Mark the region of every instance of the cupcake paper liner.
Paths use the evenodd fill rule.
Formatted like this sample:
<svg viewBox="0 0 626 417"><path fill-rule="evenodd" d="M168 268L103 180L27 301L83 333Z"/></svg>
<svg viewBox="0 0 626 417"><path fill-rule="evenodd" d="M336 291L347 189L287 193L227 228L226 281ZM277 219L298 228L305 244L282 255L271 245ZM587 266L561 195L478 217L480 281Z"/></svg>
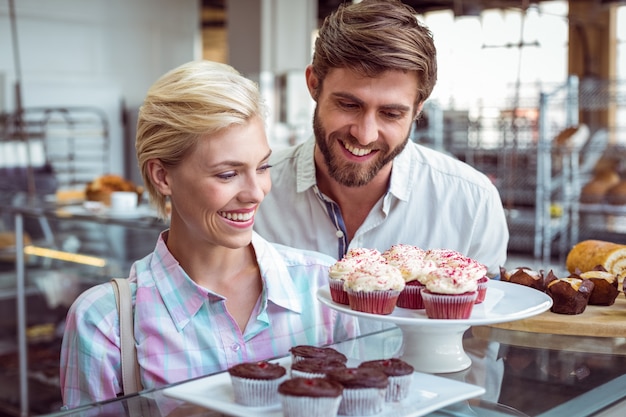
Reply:
<svg viewBox="0 0 626 417"><path fill-rule="evenodd" d="M389 384L387 388L385 397L385 401L390 402L396 402L400 401L404 399L408 396L410 387L413 379L413 373L407 375L391 376L389 378Z"/></svg>
<svg viewBox="0 0 626 417"><path fill-rule="evenodd" d="M236 403L247 406L267 406L276 404L280 402L279 395L277 391L278 387L287 377L286 375L280 378L269 380L259 380L247 378L235 377L231 375L231 379L234 395L234 399Z"/></svg>
<svg viewBox="0 0 626 417"><path fill-rule="evenodd" d="M421 291L424 287L422 283L408 282L403 291L399 294L397 302L397 306L399 307L411 309L424 309L423 301L421 295Z"/></svg>
<svg viewBox="0 0 626 417"><path fill-rule="evenodd" d="M307 372L298 370L291 368L290 370L290 374L292 378L300 377L307 378L323 378L325 377L325 373L319 373Z"/></svg>
<svg viewBox="0 0 626 417"><path fill-rule="evenodd" d="M356 291L349 289L347 290L349 301L349 305L352 310L375 314L387 315L392 313L396 305L400 291L393 290L381 291Z"/></svg>
<svg viewBox="0 0 626 417"><path fill-rule="evenodd" d="M335 279L329 278L329 286L331 298L334 302L345 305L349 305L349 302L347 293L343 287L344 281L339 279Z"/></svg>
<svg viewBox="0 0 626 417"><path fill-rule="evenodd" d="M477 296L477 291L461 294L434 294L424 289L422 296L424 303L427 316L432 319L465 319L469 318L473 309L474 303Z"/></svg>
<svg viewBox="0 0 626 417"><path fill-rule="evenodd" d="M484 277L486 278L481 278L478 282L478 287L477 291L478 291L477 297L475 301L475 304L479 304L483 302L485 299L487 291L488 285L488 278Z"/></svg>
<svg viewBox="0 0 626 417"><path fill-rule="evenodd" d="M387 388L359 388L357 389L344 389L342 399L339 406L338 414L349 416L366 416L378 414L383 410Z"/></svg>
<svg viewBox="0 0 626 417"><path fill-rule="evenodd" d="M279 394L280 399L282 403L283 413L284 417L333 417L337 415L339 407L342 397L313 397L295 396Z"/></svg>

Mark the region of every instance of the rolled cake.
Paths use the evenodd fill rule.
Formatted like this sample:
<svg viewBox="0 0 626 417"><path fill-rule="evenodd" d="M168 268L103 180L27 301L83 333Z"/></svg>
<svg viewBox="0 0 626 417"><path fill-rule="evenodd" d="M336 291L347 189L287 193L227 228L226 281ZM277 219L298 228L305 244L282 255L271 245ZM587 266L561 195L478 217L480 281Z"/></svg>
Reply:
<svg viewBox="0 0 626 417"><path fill-rule="evenodd" d="M597 240L586 240L576 244L570 251L566 259L566 267L570 273L578 273L590 271L599 265L612 274L621 275L626 272L626 245L618 244L610 242Z"/></svg>

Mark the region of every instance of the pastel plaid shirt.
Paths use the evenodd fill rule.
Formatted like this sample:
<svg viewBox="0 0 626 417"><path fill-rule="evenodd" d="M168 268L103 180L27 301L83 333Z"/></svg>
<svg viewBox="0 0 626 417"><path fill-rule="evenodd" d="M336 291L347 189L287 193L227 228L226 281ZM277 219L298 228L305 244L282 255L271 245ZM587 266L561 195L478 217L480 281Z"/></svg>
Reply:
<svg viewBox="0 0 626 417"><path fill-rule="evenodd" d="M235 364L286 355L291 347L299 344L324 345L354 336L358 331L357 321L322 305L316 298L317 289L327 283L328 268L335 261L328 256L269 243L255 233L252 240L264 285L254 313L243 334L226 310L224 298L194 283L169 252L165 243L167 230L160 235L154 252L133 264L129 276L134 304L135 336L143 388L152 388L224 370ZM119 320L112 285L105 283L90 288L78 297L68 312L60 359L60 374L64 408L71 408L88 403L113 398L122 391Z"/></svg>

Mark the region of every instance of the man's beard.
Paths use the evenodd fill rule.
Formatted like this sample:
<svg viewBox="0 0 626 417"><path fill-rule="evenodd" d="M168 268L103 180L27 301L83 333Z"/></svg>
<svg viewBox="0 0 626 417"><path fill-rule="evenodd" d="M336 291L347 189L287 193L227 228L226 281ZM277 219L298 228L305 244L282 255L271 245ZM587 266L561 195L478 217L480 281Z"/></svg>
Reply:
<svg viewBox="0 0 626 417"><path fill-rule="evenodd" d="M331 152L325 129L321 125L318 115L318 110L316 106L313 117L313 131L315 136L316 144L319 148L323 156L330 176L341 185L349 187L360 187L366 185L373 180L383 167L392 161L405 147L409 139L408 132L404 141L393 149L389 150L388 146L384 145L384 148L377 150L377 157L372 161L367 164L362 164L350 162ZM335 146L342 147L344 146L336 141Z"/></svg>

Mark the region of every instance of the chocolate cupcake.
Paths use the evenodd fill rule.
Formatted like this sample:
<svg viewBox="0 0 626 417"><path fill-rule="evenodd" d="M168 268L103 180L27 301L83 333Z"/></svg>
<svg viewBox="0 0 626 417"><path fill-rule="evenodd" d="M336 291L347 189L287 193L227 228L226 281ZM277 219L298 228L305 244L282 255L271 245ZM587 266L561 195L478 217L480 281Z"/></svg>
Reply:
<svg viewBox="0 0 626 417"><path fill-rule="evenodd" d="M291 370L291 377L316 378L324 378L327 372L336 369L341 369L346 368L346 363L342 360L322 358L306 358L292 363Z"/></svg>
<svg viewBox="0 0 626 417"><path fill-rule="evenodd" d="M387 388L389 383L389 378L382 370L364 367L362 368L349 368L333 370L327 373L327 378L333 381L340 383L344 389L342 399L337 413L348 416L357 415L364 416L378 414L383 410Z"/></svg>
<svg viewBox="0 0 626 417"><path fill-rule="evenodd" d="M319 358L327 360L337 360L346 363L348 358L340 352L332 348L328 347L319 347L308 345L299 345L291 348L290 352L292 356L292 363L295 363L300 360L307 358Z"/></svg>
<svg viewBox="0 0 626 417"><path fill-rule="evenodd" d="M231 379L234 395L235 402L242 405L249 406L268 406L276 404L280 402L277 392L278 387L287 377L286 372L286 368L278 364L272 363L265 361L247 362L236 365L228 369Z"/></svg>
<svg viewBox="0 0 626 417"><path fill-rule="evenodd" d="M409 393L409 389L413 378L414 367L401 359L393 358L389 359L384 359L367 361L360 363L359 368L369 368L381 370L389 377L389 384L386 393L385 401L390 402L395 402L400 401L407 397Z"/></svg>
<svg viewBox="0 0 626 417"><path fill-rule="evenodd" d="M571 277L561 278L556 277L551 270L547 277L547 283L546 292L553 300L551 311L558 314L562 314L575 315L583 313L587 306L590 297L594 287L594 283L590 280Z"/></svg>
<svg viewBox="0 0 626 417"><path fill-rule="evenodd" d="M285 381L280 384L278 388L278 393L282 403L283 415L286 417L329 417L336 416L338 411L344 389L342 385L336 382L323 378L303 378L297 377Z"/></svg>

